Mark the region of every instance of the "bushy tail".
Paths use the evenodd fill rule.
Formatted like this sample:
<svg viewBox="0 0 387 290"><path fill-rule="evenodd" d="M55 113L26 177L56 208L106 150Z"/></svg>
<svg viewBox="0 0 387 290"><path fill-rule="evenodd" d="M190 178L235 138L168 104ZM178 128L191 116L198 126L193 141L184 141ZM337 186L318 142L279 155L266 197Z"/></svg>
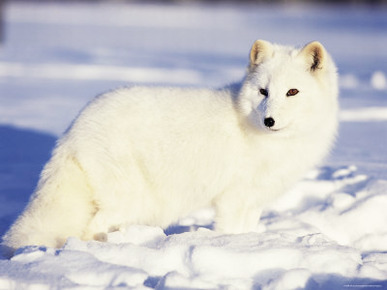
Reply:
<svg viewBox="0 0 387 290"><path fill-rule="evenodd" d="M87 176L76 159L76 158L67 154L54 154L50 161L47 163L42 173L36 190L32 196L26 208L4 236L2 244L3 249L8 249L8 253L20 247L28 245L42 245L50 247L59 247L63 245L67 238L71 236L82 237L85 228L95 211L95 207L92 200L92 191L88 182Z"/></svg>

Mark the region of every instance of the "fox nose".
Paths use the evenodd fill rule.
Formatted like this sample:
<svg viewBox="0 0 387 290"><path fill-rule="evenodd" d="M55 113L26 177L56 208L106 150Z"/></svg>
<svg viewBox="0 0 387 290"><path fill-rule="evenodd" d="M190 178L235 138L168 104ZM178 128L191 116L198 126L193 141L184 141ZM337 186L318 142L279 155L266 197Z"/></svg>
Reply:
<svg viewBox="0 0 387 290"><path fill-rule="evenodd" d="M269 128L274 126L275 122L275 120L271 117L267 117L269 118L265 118L264 120L264 124L266 127L270 127Z"/></svg>

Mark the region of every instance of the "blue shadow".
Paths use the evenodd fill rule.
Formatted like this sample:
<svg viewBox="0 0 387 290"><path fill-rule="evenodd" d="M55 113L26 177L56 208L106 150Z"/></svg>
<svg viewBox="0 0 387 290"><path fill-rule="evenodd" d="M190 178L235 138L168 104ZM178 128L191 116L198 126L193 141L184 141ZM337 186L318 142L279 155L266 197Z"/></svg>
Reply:
<svg viewBox="0 0 387 290"><path fill-rule="evenodd" d="M0 236L2 236L10 225L24 208L37 183L41 171L44 165L47 161L55 144L56 138L55 136L40 132L27 129L22 129L10 126L0 125Z"/></svg>

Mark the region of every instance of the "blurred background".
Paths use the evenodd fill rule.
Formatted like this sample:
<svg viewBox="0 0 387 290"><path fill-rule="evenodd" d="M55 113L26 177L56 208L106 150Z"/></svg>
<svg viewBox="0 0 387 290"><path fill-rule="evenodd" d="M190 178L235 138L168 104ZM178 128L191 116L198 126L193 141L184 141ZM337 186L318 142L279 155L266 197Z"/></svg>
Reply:
<svg viewBox="0 0 387 290"><path fill-rule="evenodd" d="M83 105L97 94L120 86L142 84L220 87L239 80L243 77L251 44L258 38L280 43L299 46L313 40L320 40L338 63L342 89L359 91L370 88L375 89L378 96L385 87L385 77L387 58L387 8L386 1L361 1L357 0L335 1L202 1L186 0L164 1L32 1L13 1L1 1L0 90L0 124L8 124L30 128L60 135Z"/></svg>

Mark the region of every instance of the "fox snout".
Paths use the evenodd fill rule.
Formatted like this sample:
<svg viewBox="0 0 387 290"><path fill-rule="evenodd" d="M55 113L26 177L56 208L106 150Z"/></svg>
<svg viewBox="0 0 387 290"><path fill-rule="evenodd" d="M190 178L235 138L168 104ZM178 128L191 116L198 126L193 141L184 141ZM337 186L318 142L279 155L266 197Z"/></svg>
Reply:
<svg viewBox="0 0 387 290"><path fill-rule="evenodd" d="M275 121L272 117L268 117L264 119L264 125L269 128L273 127L275 125Z"/></svg>

